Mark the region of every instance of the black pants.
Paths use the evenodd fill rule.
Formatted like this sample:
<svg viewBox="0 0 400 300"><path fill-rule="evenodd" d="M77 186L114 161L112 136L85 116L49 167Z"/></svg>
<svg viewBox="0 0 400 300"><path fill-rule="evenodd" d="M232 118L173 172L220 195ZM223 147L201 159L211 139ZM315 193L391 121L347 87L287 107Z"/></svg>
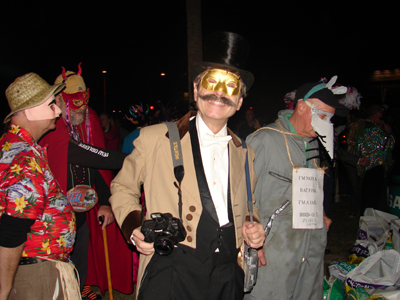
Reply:
<svg viewBox="0 0 400 300"><path fill-rule="evenodd" d="M361 206L362 194L362 179L357 173L357 167L352 166L350 165L346 165L346 169L349 181L350 181L351 187L351 212L358 214L363 214L365 209L365 204L362 208ZM364 210L360 211L363 207Z"/></svg>
<svg viewBox="0 0 400 300"><path fill-rule="evenodd" d="M378 166L366 171L362 184L362 214L365 209L369 207L386 212L388 211L388 208L385 197L384 199L385 188L384 167L382 166Z"/></svg>
<svg viewBox="0 0 400 300"><path fill-rule="evenodd" d="M222 300L239 300L243 299L244 291L243 293L244 275L243 270L237 265L236 258L224 263L218 263L220 253L216 253L204 263L200 262L197 258L178 247L168 256L160 256L155 253L145 271L140 288L138 300L147 300L151 299L164 300Z"/></svg>
<svg viewBox="0 0 400 300"><path fill-rule="evenodd" d="M76 232L76 237L74 247L70 257L76 268L78 272L80 281L80 288L82 292L86 280L88 265L88 258L89 236L89 230L86 221Z"/></svg>

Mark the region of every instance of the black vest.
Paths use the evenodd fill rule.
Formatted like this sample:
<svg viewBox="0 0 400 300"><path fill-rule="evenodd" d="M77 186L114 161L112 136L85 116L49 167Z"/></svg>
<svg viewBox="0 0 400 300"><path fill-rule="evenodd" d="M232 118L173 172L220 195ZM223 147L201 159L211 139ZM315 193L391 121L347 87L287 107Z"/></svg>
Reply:
<svg viewBox="0 0 400 300"><path fill-rule="evenodd" d="M189 130L192 148L193 157L196 173L198 187L202 204L202 211L196 233L196 249L184 246L183 246L185 250L195 256L201 261L203 262L213 255L217 256L218 263L222 263L236 258L238 252L236 248L235 225L234 227L230 191L230 181L228 178L228 213L229 223L221 227L219 224L217 215L212 198L210 193L205 175L201 157L200 149L195 121L194 118L190 123ZM219 253L214 252L218 247Z"/></svg>

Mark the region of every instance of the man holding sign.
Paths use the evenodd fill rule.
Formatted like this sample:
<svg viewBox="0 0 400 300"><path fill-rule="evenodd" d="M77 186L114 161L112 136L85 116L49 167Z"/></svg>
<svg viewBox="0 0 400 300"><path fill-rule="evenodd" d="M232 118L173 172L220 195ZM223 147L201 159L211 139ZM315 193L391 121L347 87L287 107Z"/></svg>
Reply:
<svg viewBox="0 0 400 300"><path fill-rule="evenodd" d="M327 234L331 220L323 214L323 185L324 171L319 164L319 139L331 158L333 158L334 130L330 119L334 114L343 115L347 113L346 108L339 103L333 94L341 94L347 91L345 87L332 87L336 80L336 75L327 83L321 82L305 84L297 90L294 100L295 109L280 111L276 122L260 129L248 137L247 141L254 149L256 154L255 165L257 180L255 193L262 223L264 227L272 214L288 199L291 203L275 220L265 242L264 249L267 264L259 269L257 283L252 291L245 299L322 299L324 256Z"/></svg>

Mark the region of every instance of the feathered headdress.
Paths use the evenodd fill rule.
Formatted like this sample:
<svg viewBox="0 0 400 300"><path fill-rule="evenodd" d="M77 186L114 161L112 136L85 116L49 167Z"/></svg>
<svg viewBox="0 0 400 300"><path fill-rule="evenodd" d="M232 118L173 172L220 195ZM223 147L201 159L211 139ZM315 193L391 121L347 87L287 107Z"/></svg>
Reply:
<svg viewBox="0 0 400 300"><path fill-rule="evenodd" d="M129 109L130 117L126 115L125 114L126 119L130 120L132 123L136 125L139 124L139 120L140 120L144 123L145 123L149 113L150 109L148 105L147 104L145 108L141 102L140 105L131 105Z"/></svg>

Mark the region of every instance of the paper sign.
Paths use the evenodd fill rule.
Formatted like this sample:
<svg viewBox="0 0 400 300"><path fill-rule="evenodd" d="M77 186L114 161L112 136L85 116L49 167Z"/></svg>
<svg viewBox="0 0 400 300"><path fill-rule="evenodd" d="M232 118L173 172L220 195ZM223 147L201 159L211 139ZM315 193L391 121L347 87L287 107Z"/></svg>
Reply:
<svg viewBox="0 0 400 300"><path fill-rule="evenodd" d="M293 224L293 229L319 229L323 228L323 188L324 172L318 169L302 168L297 169L293 169L292 180L292 194Z"/></svg>

